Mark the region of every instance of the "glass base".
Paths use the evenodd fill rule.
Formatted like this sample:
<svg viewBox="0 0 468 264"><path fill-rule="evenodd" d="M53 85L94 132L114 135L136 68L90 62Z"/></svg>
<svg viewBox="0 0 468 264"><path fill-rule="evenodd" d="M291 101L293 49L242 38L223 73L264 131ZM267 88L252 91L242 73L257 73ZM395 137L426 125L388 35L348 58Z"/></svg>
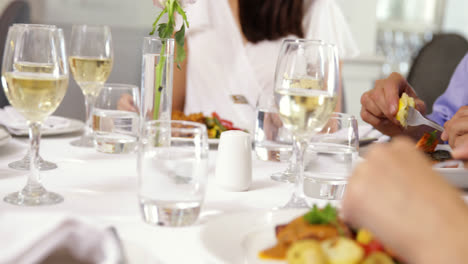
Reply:
<svg viewBox="0 0 468 264"><path fill-rule="evenodd" d="M143 219L147 223L153 225L174 227L187 226L194 224L197 220L200 212L201 206L201 202L197 201L189 202L190 201L182 202L176 202L158 201L141 197L140 200L140 207Z"/></svg>
<svg viewBox="0 0 468 264"><path fill-rule="evenodd" d="M78 139L71 142L70 143L72 146L79 147L91 148L94 147L94 140L92 136L83 136Z"/></svg>
<svg viewBox="0 0 468 264"><path fill-rule="evenodd" d="M33 206L50 205L57 204L63 202L64 198L60 195L52 192L48 192L44 190L44 192L39 195L25 195L23 191L12 193L4 197L4 201L11 204L15 205L24 206Z"/></svg>
<svg viewBox="0 0 468 264"><path fill-rule="evenodd" d="M297 208L309 208L312 206L310 206L305 198L306 197L296 196L294 193L291 198L287 203L287 204L282 207L282 209Z"/></svg>
<svg viewBox="0 0 468 264"><path fill-rule="evenodd" d="M278 182L289 183L294 183L295 181L296 175L293 173L289 171L283 171L285 172L280 172L272 174L270 177L273 180Z"/></svg>
<svg viewBox="0 0 468 264"><path fill-rule="evenodd" d="M29 152L23 159L8 164L9 167L13 169L22 170L29 170L30 168L30 159ZM39 159L38 164L40 170L43 171L55 169L57 168L57 164L47 161L43 160L39 155Z"/></svg>

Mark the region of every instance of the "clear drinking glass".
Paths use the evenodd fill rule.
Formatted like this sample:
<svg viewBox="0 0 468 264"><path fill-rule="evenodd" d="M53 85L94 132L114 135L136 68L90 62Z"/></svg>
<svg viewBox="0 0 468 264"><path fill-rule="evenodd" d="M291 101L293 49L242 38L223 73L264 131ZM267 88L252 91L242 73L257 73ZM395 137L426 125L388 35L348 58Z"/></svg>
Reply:
<svg viewBox="0 0 468 264"><path fill-rule="evenodd" d="M321 132L312 138L306 152L304 183L304 189L307 196L314 198L330 200L338 200L342 198L347 183L347 179L351 173L352 169L356 162L359 156L359 141L358 126L356 118L351 115L340 113L333 113L329 120Z"/></svg>
<svg viewBox="0 0 468 264"><path fill-rule="evenodd" d="M291 208L309 207L304 195L303 183L304 163L304 153L308 145L308 141L324 127L335 108L338 98L339 84L339 63L337 51L335 46L321 41L298 39L288 39L283 42L276 67L275 80L275 101L278 108L279 115L285 126L292 133L294 142L293 147L297 170L294 192L290 200L284 207Z"/></svg>
<svg viewBox="0 0 468 264"><path fill-rule="evenodd" d="M112 70L113 62L113 47L110 26L73 25L71 37L71 46L69 60L70 67L74 78L76 82L81 89L85 98L86 114L86 122L84 134L77 140L71 142L71 145L82 147L94 147L91 123L92 110L97 96L101 87L107 80Z"/></svg>
<svg viewBox="0 0 468 264"><path fill-rule="evenodd" d="M138 149L139 202L143 220L153 225L172 226L184 226L192 224L197 220L204 199L206 182L208 171L208 148L207 133L205 125L197 123L182 121L169 121L160 120L146 122L143 126Z"/></svg>
<svg viewBox="0 0 468 264"><path fill-rule="evenodd" d="M98 151L106 153L129 153L134 152L137 146L139 128L139 119L140 99L138 87L126 84L105 84L101 89L94 106L92 123L93 129L95 147Z"/></svg>
<svg viewBox="0 0 468 264"><path fill-rule="evenodd" d="M12 25L8 32L2 67L2 82L5 93L11 105L28 121L29 127L30 149L30 172L26 186L21 191L13 193L5 197L4 201L17 205L45 205L58 203L63 201L63 197L57 194L49 192L42 186L39 173L38 160L40 141L40 130L42 122L57 109L64 97L68 86L69 76L63 33L61 29L54 26L26 24Z"/></svg>
<svg viewBox="0 0 468 264"><path fill-rule="evenodd" d="M256 154L259 159L265 161L273 161L280 162L289 161L288 168L283 172L278 172L271 175L271 179L282 182L293 182L294 173L295 167L292 152L292 135L286 128L280 118L278 113L278 109L275 103L273 89L265 89L260 95L257 103L256 112L257 117L256 122L254 138L254 145Z"/></svg>

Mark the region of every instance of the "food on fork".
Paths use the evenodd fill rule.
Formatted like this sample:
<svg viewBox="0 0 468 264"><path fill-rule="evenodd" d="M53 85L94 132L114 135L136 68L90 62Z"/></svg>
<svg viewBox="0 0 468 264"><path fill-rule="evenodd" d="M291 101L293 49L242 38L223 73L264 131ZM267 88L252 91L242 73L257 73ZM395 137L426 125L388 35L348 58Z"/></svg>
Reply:
<svg viewBox="0 0 468 264"><path fill-rule="evenodd" d="M267 260L285 260L290 264L393 264L397 262L392 253L388 250L368 231L364 229L359 229L356 233L339 218L337 210L332 205L328 205L320 210L316 205L307 213L299 217L284 225L276 226L275 230L277 243L272 247L259 252L259 258Z"/></svg>
<svg viewBox="0 0 468 264"><path fill-rule="evenodd" d="M215 112L213 112L211 117L207 117L200 113L193 113L186 116L183 112L177 111L172 112L172 120L180 120L196 122L206 124L208 131L208 137L212 139L219 139L222 132L230 130L242 130L242 129L235 127L231 121L222 118Z"/></svg>
<svg viewBox="0 0 468 264"><path fill-rule="evenodd" d="M414 98L413 98L409 96L405 93L403 93L399 100L399 106L398 111L396 115L396 119L399 121L402 126L406 128L407 126L408 108L411 107L415 108L415 103Z"/></svg>

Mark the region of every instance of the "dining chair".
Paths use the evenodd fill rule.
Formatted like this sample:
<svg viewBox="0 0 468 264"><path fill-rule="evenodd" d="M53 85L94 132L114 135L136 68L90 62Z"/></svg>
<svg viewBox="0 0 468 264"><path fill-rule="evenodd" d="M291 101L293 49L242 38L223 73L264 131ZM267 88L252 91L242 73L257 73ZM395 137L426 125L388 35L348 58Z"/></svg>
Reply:
<svg viewBox="0 0 468 264"><path fill-rule="evenodd" d="M431 113L433 104L438 97L445 91L456 68L459 63L468 52L468 41L462 36L455 34L436 34L433 39L422 48L411 66L407 80L414 88L419 97L426 103L427 113Z"/></svg>
<svg viewBox="0 0 468 264"><path fill-rule="evenodd" d="M30 8L28 2L25 0L13 0L3 11L0 17L0 71L1 73L3 59L4 47L8 31L9 26L15 23L29 23L30 19ZM7 99L3 91L3 87L0 81L0 109L9 104Z"/></svg>

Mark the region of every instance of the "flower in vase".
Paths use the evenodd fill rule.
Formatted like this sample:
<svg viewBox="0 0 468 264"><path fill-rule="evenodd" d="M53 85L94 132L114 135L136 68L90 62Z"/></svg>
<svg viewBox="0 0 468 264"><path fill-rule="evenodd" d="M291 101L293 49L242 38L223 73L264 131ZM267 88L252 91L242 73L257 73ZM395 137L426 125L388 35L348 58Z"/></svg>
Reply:
<svg viewBox="0 0 468 264"><path fill-rule="evenodd" d="M166 4L169 0L153 0L153 4L156 6L161 7L159 8L164 8ZM188 4L193 4L197 1L195 0L177 0L175 1L179 1L179 2L182 6L186 6Z"/></svg>

